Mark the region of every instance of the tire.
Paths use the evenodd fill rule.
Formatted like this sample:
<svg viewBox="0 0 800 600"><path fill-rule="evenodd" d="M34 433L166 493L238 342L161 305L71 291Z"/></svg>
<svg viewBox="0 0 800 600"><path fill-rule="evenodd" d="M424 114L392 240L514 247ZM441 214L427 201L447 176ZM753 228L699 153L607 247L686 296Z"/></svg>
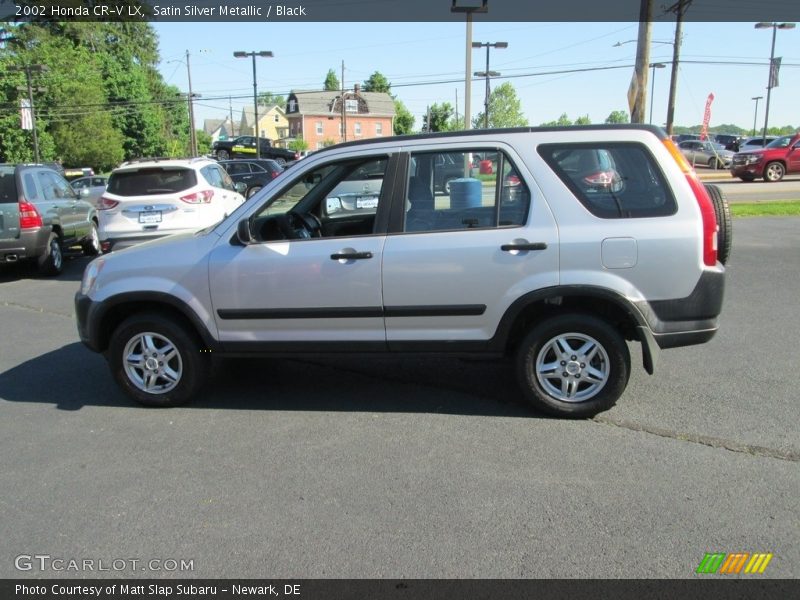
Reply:
<svg viewBox="0 0 800 600"><path fill-rule="evenodd" d="M41 274L52 276L60 274L63 269L63 253L59 236L55 232L51 232L47 242L46 250L45 254L40 257L38 261L38 269Z"/></svg>
<svg viewBox="0 0 800 600"><path fill-rule="evenodd" d="M101 248L97 225L94 221L92 221L90 234L86 241L82 242L82 250L84 255L89 256L96 256L101 253Z"/></svg>
<svg viewBox="0 0 800 600"><path fill-rule="evenodd" d="M108 360L114 378L126 393L139 403L147 406L160 407L178 406L190 400L203 386L210 368L209 356L201 352L202 346L192 331L176 320L157 313L142 313L129 318L119 325L112 335L109 346Z"/></svg>
<svg viewBox="0 0 800 600"><path fill-rule="evenodd" d="M708 163L708 167L715 170L721 168L721 165L719 161L715 158L711 158Z"/></svg>
<svg viewBox="0 0 800 600"><path fill-rule="evenodd" d="M246 198L250 199L249 198L262 189L262 186L254 186L246 191Z"/></svg>
<svg viewBox="0 0 800 600"><path fill-rule="evenodd" d="M721 189L715 185L706 184L705 187L712 201L718 226L717 245L718 247L717 254L719 262L725 265L728 261L731 253L733 232L733 225L731 213L727 199Z"/></svg>
<svg viewBox="0 0 800 600"><path fill-rule="evenodd" d="M774 161L767 164L764 170L763 177L765 182L777 182L784 178L785 172L785 168L783 164L776 161Z"/></svg>
<svg viewBox="0 0 800 600"><path fill-rule="evenodd" d="M581 418L591 417L612 407L626 388L630 372L630 356L627 345L618 332L605 321L593 316L579 313L569 313L547 319L534 326L518 347L516 362L518 382L528 401L539 410L558 417Z"/></svg>
<svg viewBox="0 0 800 600"><path fill-rule="evenodd" d="M230 158L230 154L227 150L223 149L217 151L217 159L220 160L227 160Z"/></svg>

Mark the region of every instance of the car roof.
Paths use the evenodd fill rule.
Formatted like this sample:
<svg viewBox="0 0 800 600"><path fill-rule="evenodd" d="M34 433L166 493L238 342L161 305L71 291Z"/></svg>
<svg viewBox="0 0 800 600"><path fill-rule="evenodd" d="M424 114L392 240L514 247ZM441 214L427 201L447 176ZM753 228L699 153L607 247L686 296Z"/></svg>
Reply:
<svg viewBox="0 0 800 600"><path fill-rule="evenodd" d="M162 167L172 167L199 168L211 164L216 164L216 161L203 157L195 158L150 158L134 159L124 162L112 172L133 171L143 168Z"/></svg>

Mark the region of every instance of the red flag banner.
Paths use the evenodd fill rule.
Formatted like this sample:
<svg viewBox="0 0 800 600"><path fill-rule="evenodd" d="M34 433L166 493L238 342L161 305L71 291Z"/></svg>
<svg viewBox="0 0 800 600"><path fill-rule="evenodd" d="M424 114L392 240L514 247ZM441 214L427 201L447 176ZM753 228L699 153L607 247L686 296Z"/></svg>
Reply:
<svg viewBox="0 0 800 600"><path fill-rule="evenodd" d="M714 99L714 94L710 93L707 98L707 100L704 113L703 124L700 137L701 140L706 140L708 136L708 128L711 116L711 105Z"/></svg>

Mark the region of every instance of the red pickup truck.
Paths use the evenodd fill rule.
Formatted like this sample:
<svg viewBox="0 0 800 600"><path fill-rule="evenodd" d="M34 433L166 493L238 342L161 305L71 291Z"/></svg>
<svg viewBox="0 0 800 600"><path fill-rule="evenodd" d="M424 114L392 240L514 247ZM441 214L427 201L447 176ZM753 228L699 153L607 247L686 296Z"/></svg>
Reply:
<svg viewBox="0 0 800 600"><path fill-rule="evenodd" d="M738 153L733 157L730 168L732 175L746 181L751 181L762 176L765 182L778 182L788 173L800 173L800 132L793 135L779 137L761 149Z"/></svg>

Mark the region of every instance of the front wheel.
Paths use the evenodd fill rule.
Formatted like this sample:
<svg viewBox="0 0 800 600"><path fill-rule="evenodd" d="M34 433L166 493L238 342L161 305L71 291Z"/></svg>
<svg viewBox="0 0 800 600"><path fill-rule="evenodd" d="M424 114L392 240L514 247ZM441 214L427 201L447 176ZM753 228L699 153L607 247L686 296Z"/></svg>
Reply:
<svg viewBox="0 0 800 600"><path fill-rule="evenodd" d="M518 349L516 362L518 381L526 398L539 410L560 417L583 418L593 416L612 407L626 388L630 372L630 356L626 343L617 331L606 322L593 316L576 313L561 315L545 320L534 327L523 340Z"/></svg>
<svg viewBox="0 0 800 600"><path fill-rule="evenodd" d="M218 160L228 160L230 157L229 151L223 149L217 151L217 156Z"/></svg>
<svg viewBox="0 0 800 600"><path fill-rule="evenodd" d="M771 162L765 167L764 174L764 178L765 182L778 182L784 177L785 173L785 168L782 163L778 162Z"/></svg>
<svg viewBox="0 0 800 600"><path fill-rule="evenodd" d="M177 321L155 313L144 313L127 318L113 333L109 345L109 365L118 384L135 400L143 405L161 407L177 406L188 401L200 390L206 379L209 368L209 358L194 335Z"/></svg>

